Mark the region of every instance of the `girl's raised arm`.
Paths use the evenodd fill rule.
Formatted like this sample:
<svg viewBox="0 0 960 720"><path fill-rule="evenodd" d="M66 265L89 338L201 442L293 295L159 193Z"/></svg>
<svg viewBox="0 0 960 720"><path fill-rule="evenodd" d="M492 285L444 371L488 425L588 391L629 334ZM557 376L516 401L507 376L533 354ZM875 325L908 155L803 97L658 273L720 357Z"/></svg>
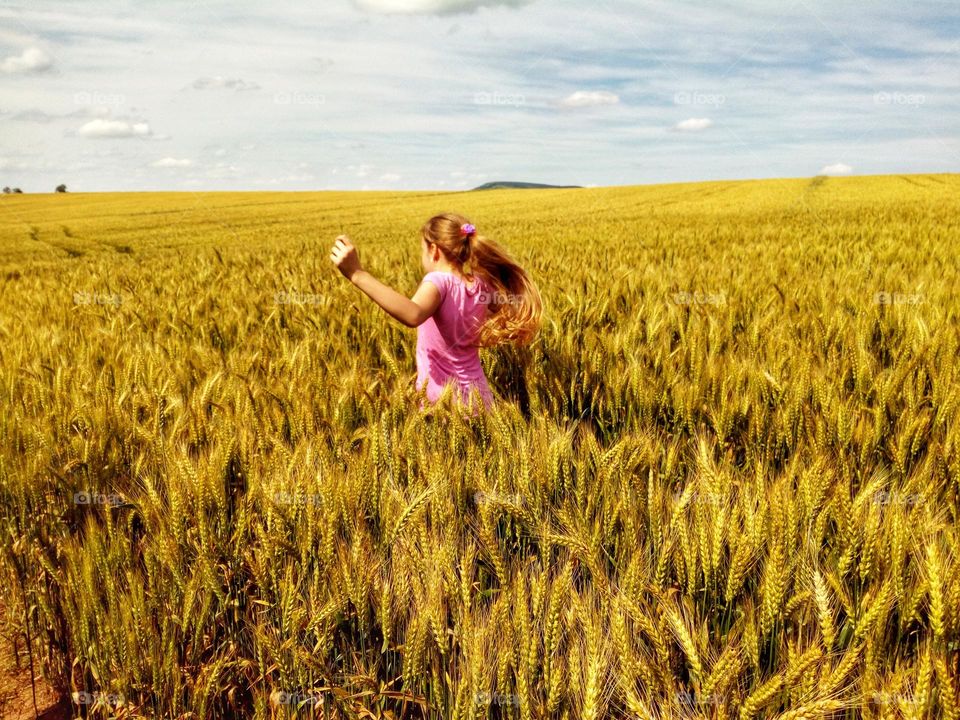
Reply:
<svg viewBox="0 0 960 720"><path fill-rule="evenodd" d="M416 327L433 315L440 303L441 299L438 289L430 282L422 283L412 298L408 298L377 279L361 267L357 250L346 235L337 236L330 258L342 274L394 318L408 327Z"/></svg>

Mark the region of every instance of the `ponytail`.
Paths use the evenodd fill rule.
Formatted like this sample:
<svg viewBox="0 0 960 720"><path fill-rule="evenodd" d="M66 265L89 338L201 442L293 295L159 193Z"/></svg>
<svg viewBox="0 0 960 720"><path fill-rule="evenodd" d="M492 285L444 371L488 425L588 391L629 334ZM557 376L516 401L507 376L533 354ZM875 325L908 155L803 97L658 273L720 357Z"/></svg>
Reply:
<svg viewBox="0 0 960 720"><path fill-rule="evenodd" d="M477 346L488 347L507 342L525 346L533 340L541 325L542 301L538 290L525 271L501 246L479 234L470 243L469 263L472 273L483 279L492 290L487 304L489 316L477 331Z"/></svg>
<svg viewBox="0 0 960 720"><path fill-rule="evenodd" d="M433 217L423 227L424 238L440 247L449 260L462 271L465 265L469 265L469 275L477 276L484 281L489 291L487 301L488 315L477 331L475 342L479 347L489 347L504 343L527 345L534 339L542 324L542 301L539 291L525 270L497 242L477 233L473 227L466 236L461 229L470 223L462 216L451 212Z"/></svg>

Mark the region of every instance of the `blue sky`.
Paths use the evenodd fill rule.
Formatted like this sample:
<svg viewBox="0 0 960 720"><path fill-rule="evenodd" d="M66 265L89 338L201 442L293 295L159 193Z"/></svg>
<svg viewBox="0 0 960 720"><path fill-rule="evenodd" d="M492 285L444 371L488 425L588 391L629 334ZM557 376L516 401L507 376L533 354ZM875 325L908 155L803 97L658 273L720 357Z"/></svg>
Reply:
<svg viewBox="0 0 960 720"><path fill-rule="evenodd" d="M528 0L327 0L313 8L302 2L215 2L176 0L149 5L136 2L0 1L0 184L45 193L63 181L74 191L284 189L463 189L496 179L584 185L614 185L724 179L960 171L960 8L949 2L902 4L808 0L776 2L684 2Z"/></svg>

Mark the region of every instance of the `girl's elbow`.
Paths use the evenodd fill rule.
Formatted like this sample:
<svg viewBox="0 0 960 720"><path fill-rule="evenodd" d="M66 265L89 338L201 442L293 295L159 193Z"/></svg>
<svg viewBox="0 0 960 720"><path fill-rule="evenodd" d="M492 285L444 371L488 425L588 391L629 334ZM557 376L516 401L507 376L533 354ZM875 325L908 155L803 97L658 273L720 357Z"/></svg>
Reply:
<svg viewBox="0 0 960 720"><path fill-rule="evenodd" d="M430 316L424 309L418 306L417 308L408 314L408 322L406 323L408 327L415 328L424 323Z"/></svg>

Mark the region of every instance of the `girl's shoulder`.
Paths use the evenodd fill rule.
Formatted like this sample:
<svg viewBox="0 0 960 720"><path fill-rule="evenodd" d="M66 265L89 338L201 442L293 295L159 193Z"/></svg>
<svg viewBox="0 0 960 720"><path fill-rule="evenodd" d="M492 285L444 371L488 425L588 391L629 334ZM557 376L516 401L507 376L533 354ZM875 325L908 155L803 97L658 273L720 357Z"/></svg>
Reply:
<svg viewBox="0 0 960 720"><path fill-rule="evenodd" d="M441 271L434 270L427 273L422 278L421 283L428 282L432 283L439 292L442 300L447 295L451 284L451 274Z"/></svg>
<svg viewBox="0 0 960 720"><path fill-rule="evenodd" d="M435 270L427 273L423 276L423 281L432 281L442 291L455 284L461 286L471 294L475 293L478 290L487 289L487 285L480 276L475 274L468 280L452 272L444 270Z"/></svg>
<svg viewBox="0 0 960 720"><path fill-rule="evenodd" d="M446 284L452 282L457 283L473 288L480 279L479 276L474 275L469 281L453 272L445 270L434 270L424 274L423 281L429 280Z"/></svg>
<svg viewBox="0 0 960 720"><path fill-rule="evenodd" d="M449 281L452 275L446 271L434 270L425 274L420 282L430 281L438 285L446 285Z"/></svg>

